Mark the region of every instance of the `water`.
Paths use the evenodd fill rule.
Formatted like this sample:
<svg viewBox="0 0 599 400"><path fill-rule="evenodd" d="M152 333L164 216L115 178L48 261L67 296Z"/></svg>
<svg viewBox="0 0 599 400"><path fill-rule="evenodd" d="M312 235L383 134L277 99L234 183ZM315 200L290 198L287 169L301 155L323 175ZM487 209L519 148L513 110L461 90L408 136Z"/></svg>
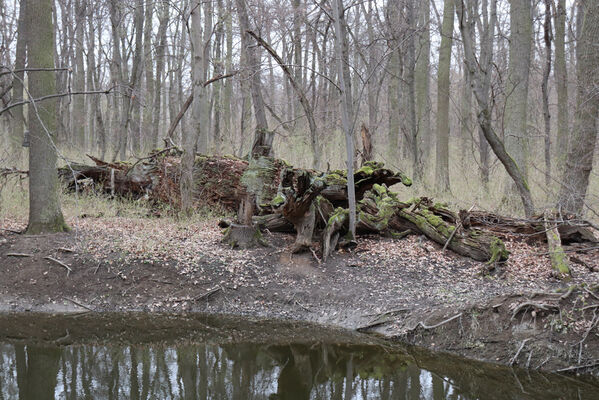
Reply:
<svg viewBox="0 0 599 400"><path fill-rule="evenodd" d="M381 339L299 324L192 315L184 317L136 314L89 314L51 317L42 315L0 315L0 399L42 400L49 399L380 399L598 399L599 386L594 379L544 374L467 361L392 344Z"/></svg>

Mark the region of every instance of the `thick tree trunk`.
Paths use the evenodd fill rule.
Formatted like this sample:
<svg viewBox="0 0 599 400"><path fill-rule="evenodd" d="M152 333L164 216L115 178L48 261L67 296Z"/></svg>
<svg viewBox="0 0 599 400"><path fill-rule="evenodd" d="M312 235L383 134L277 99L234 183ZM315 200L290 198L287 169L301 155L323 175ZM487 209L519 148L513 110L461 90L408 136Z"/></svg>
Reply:
<svg viewBox="0 0 599 400"><path fill-rule="evenodd" d="M589 178L593 164L593 158L597 137L599 106L599 97L596 92L599 87L599 47L596 42L599 35L599 3L591 0L585 0L580 3L579 12L582 14L579 39L577 45L577 74L578 78L577 93L577 108L575 114L574 126L559 197L559 206L565 211L580 216L583 212L589 182Z"/></svg>
<svg viewBox="0 0 599 400"><path fill-rule="evenodd" d="M68 230L61 211L59 196L59 183L56 169L57 157L55 143L57 122L56 111L56 99L50 99L40 103L32 103L29 107L30 148L29 153L29 219L27 233L36 234L46 232L59 232ZM52 20L52 0L37 0L27 2L27 14L28 35L30 39L28 43L28 68L54 68L54 28ZM29 92L33 99L56 93L56 84L55 73L51 71L39 71L28 74Z"/></svg>
<svg viewBox="0 0 599 400"><path fill-rule="evenodd" d="M526 215L531 217L534 213L534 205L528 184L518 165L510 155L506 151L504 144L494 131L491 124L491 110L489 106L489 102L488 95L485 91L485 83L491 73L491 58L488 58L488 63L485 65L477 64L473 44L472 28L474 21L473 17L466 7L465 0L458 0L458 5L456 11L463 41L466 65L470 74L474 93L479 107L478 122L486 140L495 154L501 162L512 179L516 187L522 201ZM490 6L494 9L496 2L493 0Z"/></svg>
<svg viewBox="0 0 599 400"><path fill-rule="evenodd" d="M514 160L524 180L528 181L528 164L529 140L527 121L528 99L528 88L530 68L532 37L532 27L531 0L510 0L510 28L509 51L509 63L506 87L506 99L504 121L504 139L506 151ZM518 192L510 178L506 198L512 193Z"/></svg>
<svg viewBox="0 0 599 400"><path fill-rule="evenodd" d="M182 139L183 147L183 154L181 160L181 177L180 182L181 204L181 208L184 214L189 215L193 212L193 198L194 184L193 169L197 143L201 130L206 128L201 125L202 109L202 103L204 95L204 72L202 31L201 8L201 2L198 0L194 0L191 5L192 10L191 17L191 28L190 37L192 45L192 76L193 90L192 117L192 129L184 134Z"/></svg>

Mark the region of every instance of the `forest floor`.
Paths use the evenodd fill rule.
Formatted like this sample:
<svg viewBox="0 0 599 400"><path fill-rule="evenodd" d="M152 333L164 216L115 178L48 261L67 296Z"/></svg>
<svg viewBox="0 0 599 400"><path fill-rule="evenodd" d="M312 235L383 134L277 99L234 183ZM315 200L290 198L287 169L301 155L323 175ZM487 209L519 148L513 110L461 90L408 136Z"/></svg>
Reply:
<svg viewBox="0 0 599 400"><path fill-rule="evenodd" d="M25 229L25 221L17 218L0 218L0 312L42 312L137 311L182 313L197 312L307 321L379 334L402 341L479 360L552 370L566 369L570 372L598 371L599 362L599 249L574 255L579 263L571 263L572 279L568 282L557 280L552 274L546 248L508 241L505 246L512 252L509 261L498 267L494 275L486 276L487 265L461 257L423 238L413 236L400 240L362 235L356 249L337 252L324 266L313 253L289 254L294 237L283 234L264 234L272 246L250 250L232 250L221 243L221 233L216 220L184 224L166 218L70 217L68 222L73 229L70 233L32 236L14 233Z"/></svg>

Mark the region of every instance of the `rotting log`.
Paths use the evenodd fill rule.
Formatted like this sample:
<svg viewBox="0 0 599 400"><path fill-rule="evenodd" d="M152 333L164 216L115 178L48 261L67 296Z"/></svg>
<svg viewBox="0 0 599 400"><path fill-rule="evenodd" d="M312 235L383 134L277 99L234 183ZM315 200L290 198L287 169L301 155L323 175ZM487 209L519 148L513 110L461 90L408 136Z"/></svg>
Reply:
<svg viewBox="0 0 599 400"><path fill-rule="evenodd" d="M558 277L562 279L566 279L570 277L570 269L568 263L568 258L564 250L561 245L561 240L557 225L552 221L552 215L547 211L544 212L544 222L551 264Z"/></svg>
<svg viewBox="0 0 599 400"><path fill-rule="evenodd" d="M494 262L506 260L509 254L501 240L493 235L478 229L473 229L455 232L456 227L455 223L457 218L451 211L440 205L434 205L429 198L419 198L406 203L399 201L396 194L392 192L384 185L375 184L371 190L366 192L358 207L359 211L358 215L357 230L363 232L388 233L392 236L405 236L407 231L421 234L444 247L447 243L448 248L459 254L480 261ZM345 224L345 209L338 208L335 213L329 220L323 234L323 259L327 258L333 250L333 244L336 234L341 235ZM444 219L451 219L450 223Z"/></svg>
<svg viewBox="0 0 599 400"><path fill-rule="evenodd" d="M222 157L197 155L194 166L194 178L198 189L194 195L196 206L216 205L230 212L239 211L238 222L220 221L229 245L243 247L264 242L260 231L296 233L296 240L291 251L314 250L315 242L320 242L322 257L325 261L338 245L351 243L343 238L348 231L347 214L347 172L340 170L322 172L306 169L293 168L284 161L261 156L251 162L231 156ZM491 263L507 259L508 255L501 238L509 238L515 240L548 240L546 223L556 228L561 241L596 241L591 224L556 215L536 217L524 220L481 211L462 210L456 213L443 204L435 203L429 198L423 197L404 202L388 188L398 182L410 187L412 181L402 173L389 170L381 163L369 161L354 173L354 177L358 207L356 228L359 234L376 233L399 239L409 234L423 235L442 246L464 256ZM74 165L60 170L60 175L69 188L82 188L84 183L92 183L107 193L138 198L143 196L159 204L168 203L176 209L180 206L179 182L181 152L174 147L156 151L134 163L109 163L90 157L96 165ZM252 231L241 229L235 232L240 224ZM245 200L251 207L240 207Z"/></svg>

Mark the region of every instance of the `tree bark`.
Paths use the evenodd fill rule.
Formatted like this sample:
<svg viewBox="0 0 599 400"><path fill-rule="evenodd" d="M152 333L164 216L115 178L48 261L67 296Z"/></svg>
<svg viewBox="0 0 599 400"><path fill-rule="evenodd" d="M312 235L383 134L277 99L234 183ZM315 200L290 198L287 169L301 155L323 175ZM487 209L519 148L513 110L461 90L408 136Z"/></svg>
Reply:
<svg viewBox="0 0 599 400"><path fill-rule="evenodd" d="M564 163L568 148L569 128L568 120L569 116L568 110L569 106L568 101L568 89L565 46L566 1L567 0L557 0L557 7L554 18L555 26L555 63L554 74L556 86L558 106L557 125L557 150L558 148L556 171L561 174L563 170Z"/></svg>
<svg viewBox="0 0 599 400"><path fill-rule="evenodd" d="M449 169L449 140L450 128L449 117L450 75L452 43L454 19L454 0L444 0L443 21L441 29L441 42L439 52L439 61L437 83L437 131L436 154L436 166L435 173L437 190L441 192L450 192Z"/></svg>
<svg viewBox="0 0 599 400"><path fill-rule="evenodd" d="M510 0L510 28L508 73L506 87L506 99L504 119L504 137L506 152L512 157L519 168L524 180L528 181L528 163L529 139L527 123L528 93L532 38L532 19L531 0ZM506 197L518 191L510 180L506 193Z"/></svg>
<svg viewBox="0 0 599 400"><path fill-rule="evenodd" d="M193 90L192 117L192 129L184 134L182 138L183 148L183 153L181 161L181 177L180 181L181 203L181 208L183 213L189 216L193 211L193 193L194 189L193 168L198 138L202 129L206 128L201 126L202 108L202 102L204 94L204 73L202 29L201 8L201 0L194 0L191 4L191 23L190 38L192 46L192 78Z"/></svg>
<svg viewBox="0 0 599 400"><path fill-rule="evenodd" d="M27 34L26 1L19 1L19 15L17 31L17 38L15 58L15 75L13 79L13 102L19 102L23 100L23 87L25 74L24 70L26 63ZM19 149L23 140L24 134L25 119L24 114L23 107L17 107L12 111L14 118L12 132L10 136L11 144L11 150L16 154L20 153Z"/></svg>
<svg viewBox="0 0 599 400"><path fill-rule="evenodd" d="M545 62L543 68L543 78L541 87L542 91L543 112L545 143L544 149L545 167L545 185L549 187L551 183L551 133L549 103L549 90L548 86L550 73L551 72L552 52L551 43L553 39L553 36L551 24L551 0L545 0L544 38L545 50Z"/></svg>
<svg viewBox="0 0 599 400"><path fill-rule="evenodd" d="M419 33L419 53L416 68L415 80L416 92L416 116L418 127L418 133L420 146L422 150L422 157L428 163L430 159L431 137L431 108L429 90L430 92L430 21L430 1L422 1L419 6L419 20L418 27Z"/></svg>
<svg viewBox="0 0 599 400"><path fill-rule="evenodd" d="M57 122L56 113L56 99L48 99L41 104L33 102L29 107L29 122L30 138L29 161L29 218L27 233L36 234L47 232L59 232L68 230L61 210L59 196L59 183L56 169L57 157L55 143ZM28 46L28 68L54 68L54 27L52 19L52 0L36 0L27 2L26 10L29 41ZM56 84L55 73L51 71L40 71L28 73L28 80L29 92L34 99L50 94L56 93Z"/></svg>
<svg viewBox="0 0 599 400"><path fill-rule="evenodd" d="M599 36L599 3L591 0L585 0L580 3L579 13L582 13L580 32L576 50L578 84L577 89L577 107L575 112L574 127L567 157L559 198L559 205L562 210L577 215L582 215L589 183L589 178L593 165L593 157L596 143L598 124L597 116L599 112L599 97L596 92L599 87L599 47L596 40Z"/></svg>
<svg viewBox="0 0 599 400"><path fill-rule="evenodd" d="M333 14L335 30L335 52L337 60L338 76L339 85L341 93L341 116L343 128L345 136L346 148L347 183L349 207L349 226L350 240L354 240L356 232L355 228L356 220L356 202L353 167L354 169L354 153L355 155L353 132L353 127L351 123L351 117L353 114L353 103L351 93L349 66L349 58L345 20L343 15L344 11L343 0L333 0Z"/></svg>
<svg viewBox="0 0 599 400"><path fill-rule="evenodd" d="M458 0L456 11L464 47L465 59L470 76L476 100L479 107L478 120L479 126L491 148L501 162L512 179L517 189L524 207L525 213L528 217L534 215L534 205L528 184L518 165L510 155L506 151L504 144L494 131L491 124L491 110L489 106L489 102L488 95L485 91L485 87L484 83L491 73L491 60L490 56L486 65L477 64L474 51L472 31L474 20L467 8L464 0ZM496 0L492 0L491 6L494 10Z"/></svg>
<svg viewBox="0 0 599 400"><path fill-rule="evenodd" d="M268 126L265 112L264 101L262 95L262 89L260 67L261 62L257 48L250 45L249 35L250 28L248 15L245 0L236 0L242 39L242 46L245 50L247 64L247 68L251 68L251 82L250 89L256 122L256 126L252 148L251 152L253 157L266 156L272 156L272 145L274 138L274 133L268 130Z"/></svg>

